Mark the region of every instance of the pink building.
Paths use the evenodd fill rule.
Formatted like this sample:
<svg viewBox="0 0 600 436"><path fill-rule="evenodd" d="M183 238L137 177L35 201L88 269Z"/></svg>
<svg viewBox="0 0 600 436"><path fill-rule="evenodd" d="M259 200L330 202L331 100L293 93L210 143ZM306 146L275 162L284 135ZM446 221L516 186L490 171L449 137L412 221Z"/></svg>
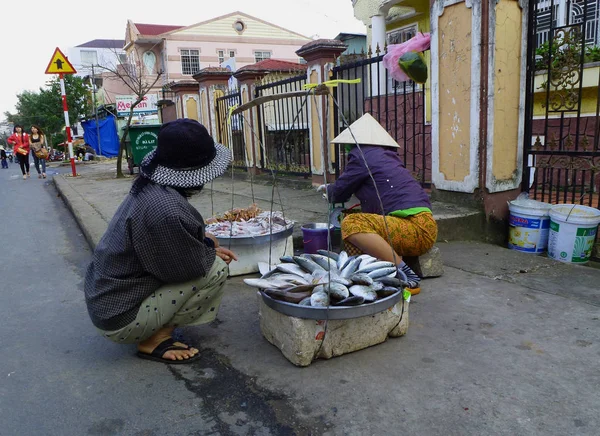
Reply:
<svg viewBox="0 0 600 436"><path fill-rule="evenodd" d="M265 59L274 58L295 63L301 62L295 52L310 39L302 35L241 12L236 12L187 26L144 24L128 21L124 48L129 55L135 52L146 66L148 74L160 70L164 72L160 85L185 80L193 80L193 75L203 68L220 66L225 62L229 65L234 58L236 69Z"/></svg>

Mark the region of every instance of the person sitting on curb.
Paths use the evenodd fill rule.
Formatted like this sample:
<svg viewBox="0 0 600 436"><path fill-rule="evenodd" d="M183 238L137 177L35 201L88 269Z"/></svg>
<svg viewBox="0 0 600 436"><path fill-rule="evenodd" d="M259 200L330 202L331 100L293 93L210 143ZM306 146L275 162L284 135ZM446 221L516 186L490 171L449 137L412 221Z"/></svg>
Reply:
<svg viewBox="0 0 600 436"><path fill-rule="evenodd" d="M88 312L93 323L105 337L114 342L125 344L137 344L137 357L167 363L188 363L199 357L199 350L174 340L172 336L175 327L204 324L215 320L219 308L228 271L228 264L237 258L233 252L220 246L214 236L205 233L205 225L202 216L187 200L192 194L200 191L205 184L224 173L231 159L229 150L214 141L204 126L192 119L179 119L162 126L158 134L157 148L146 156L140 164L140 174L133 184L130 192L118 209L94 251L93 259L87 270L84 289Z"/></svg>
<svg viewBox="0 0 600 436"><path fill-rule="evenodd" d="M399 145L373 117L366 113L330 142L345 145L348 151L348 160L342 175L332 184L318 186L317 191L322 192L331 203L342 203L348 201L353 194L360 200L361 212L348 214L342 221L341 226L345 249L350 256L365 253L380 259L396 263L399 275L408 283L412 295L419 294L421 277L405 263L403 257L416 257L424 254L432 248L437 238L437 224L432 214L430 201L427 194L406 168L397 151Z"/></svg>

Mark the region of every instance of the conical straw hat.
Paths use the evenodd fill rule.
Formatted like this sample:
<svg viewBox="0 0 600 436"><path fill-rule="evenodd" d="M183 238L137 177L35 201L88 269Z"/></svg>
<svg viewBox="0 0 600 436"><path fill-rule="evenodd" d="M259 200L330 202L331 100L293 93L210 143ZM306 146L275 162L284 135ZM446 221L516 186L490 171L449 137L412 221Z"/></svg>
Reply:
<svg viewBox="0 0 600 436"><path fill-rule="evenodd" d="M336 144L347 144L372 145L377 145L387 147L399 148L398 144L389 134L369 113L365 113L362 117L357 120L330 142Z"/></svg>

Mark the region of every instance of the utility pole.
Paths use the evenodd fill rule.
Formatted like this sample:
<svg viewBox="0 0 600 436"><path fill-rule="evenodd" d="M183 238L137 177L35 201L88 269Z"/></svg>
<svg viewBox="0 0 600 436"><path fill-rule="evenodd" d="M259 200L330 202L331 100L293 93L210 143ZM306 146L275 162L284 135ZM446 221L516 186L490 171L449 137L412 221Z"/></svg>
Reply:
<svg viewBox="0 0 600 436"><path fill-rule="evenodd" d="M101 143L99 123L98 116L97 104L96 95L96 90L95 75L94 64L91 65L92 69L92 80L93 100L94 108L96 125L97 133L98 144L98 148L100 156L102 156Z"/></svg>

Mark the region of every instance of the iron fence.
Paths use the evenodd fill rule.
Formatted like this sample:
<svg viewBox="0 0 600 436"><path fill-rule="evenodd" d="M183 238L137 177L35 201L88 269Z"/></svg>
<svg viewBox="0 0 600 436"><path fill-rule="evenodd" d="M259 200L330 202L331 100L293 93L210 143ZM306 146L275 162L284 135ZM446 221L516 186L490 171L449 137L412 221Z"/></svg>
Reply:
<svg viewBox="0 0 600 436"><path fill-rule="evenodd" d="M305 96L292 96L258 105L258 118L257 123L261 146L260 157L261 167L283 173L307 176L311 174L311 160L308 107ZM306 74L300 75L260 85L255 88L255 98L270 95L296 91L304 91L303 86L306 82Z"/></svg>
<svg viewBox="0 0 600 436"><path fill-rule="evenodd" d="M217 98L216 105L217 140L224 145L231 148L233 151L232 166L238 168L247 169L247 159L245 145L243 120L241 115L235 115L229 116L230 108L241 105L241 93L237 90L230 90L229 93Z"/></svg>
<svg viewBox="0 0 600 436"><path fill-rule="evenodd" d="M578 203L600 208L598 192L600 181L600 75L597 70L600 63L590 63L589 54L593 43L590 39L590 29L597 31L598 27L597 15L600 11L598 0L537 0L529 3L529 24L526 109L525 118L525 167L523 181L523 190L528 191L533 198L552 203Z"/></svg>
<svg viewBox="0 0 600 436"><path fill-rule="evenodd" d="M334 90L334 97L338 103L334 108L335 134L339 133L365 113L370 113L385 128L401 147L399 151L406 167L424 187L431 187L431 126L426 120L426 93L424 87L411 81L398 82L391 78L382 64L383 55L376 51L375 56L369 52L361 55L352 55L349 62L344 62L332 69L333 79L361 79L360 84L339 84ZM336 147L334 168L337 178L343 171L346 159L346 153L343 147Z"/></svg>

